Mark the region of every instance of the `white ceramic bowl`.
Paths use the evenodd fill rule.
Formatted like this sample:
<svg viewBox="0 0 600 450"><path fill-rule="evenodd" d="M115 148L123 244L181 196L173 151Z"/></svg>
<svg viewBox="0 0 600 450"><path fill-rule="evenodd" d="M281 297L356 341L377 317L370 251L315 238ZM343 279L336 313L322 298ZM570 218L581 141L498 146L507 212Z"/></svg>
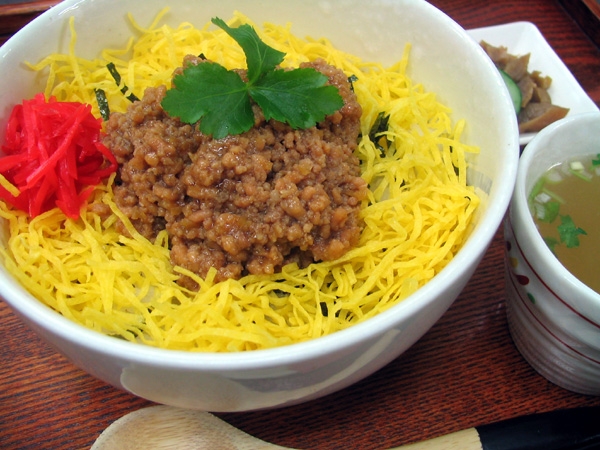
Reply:
<svg viewBox="0 0 600 450"><path fill-rule="evenodd" d="M596 154L600 151L600 113L588 113L563 119L542 130L527 146L522 154L514 193L509 214L505 223L505 238L507 242L507 311L510 329L514 342L524 357L538 372L557 385L579 393L600 395L600 295L580 281L563 266L547 246L537 229L527 204L527 198L536 181L551 167L573 156Z"/></svg>
<svg viewBox="0 0 600 450"><path fill-rule="evenodd" d="M174 26L185 20L202 26L213 16L228 17L238 8L258 24L268 21L283 24L292 21L295 34L329 37L337 47L371 60L392 63L400 57L406 41L412 43L410 75L452 108L454 117L467 119L464 141L480 146L481 153L471 157L468 178L478 188L482 201L470 239L451 263L427 285L397 306L368 321L336 334L290 347L235 354L196 354L145 347L98 334L73 323L42 305L0 268L0 288L2 296L28 325L85 371L113 385L150 400L176 406L217 411L240 411L289 405L322 396L352 384L374 372L401 354L423 335L451 305L470 277L501 222L509 202L515 180L518 160L518 132L510 100L500 77L481 49L455 22L426 2L418 0L337 1L309 0L283 2L276 0L236 1L232 0L208 1L170 0L168 22ZM122 45L130 34L125 15L131 11L139 24L147 24L166 3L162 0L66 0L37 19L14 36L0 51L0 69L6 89L0 90L0 116L3 124L13 105L41 90L38 80L20 64L25 60L35 61L52 52L66 49L68 44L67 19L74 14L78 30L77 52L83 57L94 57L102 47Z"/></svg>

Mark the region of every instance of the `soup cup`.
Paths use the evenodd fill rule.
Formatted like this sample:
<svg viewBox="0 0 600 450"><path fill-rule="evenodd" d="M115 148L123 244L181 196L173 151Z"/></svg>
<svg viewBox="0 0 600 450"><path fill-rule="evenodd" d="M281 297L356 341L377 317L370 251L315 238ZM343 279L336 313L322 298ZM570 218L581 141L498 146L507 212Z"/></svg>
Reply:
<svg viewBox="0 0 600 450"><path fill-rule="evenodd" d="M168 4L170 9L163 22L175 27L185 20L201 27L213 17L229 17L238 9L258 24L270 22L284 25L290 21L297 36L326 37L340 49L386 65L397 62L407 42L412 44L409 75L451 108L453 118L467 121L462 140L480 148L480 152L469 156L467 178L479 194L481 201L467 241L451 262L426 285L394 307L364 322L322 338L278 348L225 354L177 351L153 348L103 335L72 322L46 306L25 289L0 265L0 294L24 322L82 369L112 385L152 401L180 407L218 411L239 411L286 406L323 396L345 387L371 374L401 354L419 339L451 305L469 279L502 221L512 193L518 160L518 130L510 98L499 74L478 44L454 21L427 2L418 0L337 1L311 0L282 2L278 0L229 0L192 2L185 0L65 0L25 27L3 46L0 53L0 69L6 89L0 90L0 127L4 126L8 113L13 106L43 89L43 80L24 67L23 61L37 62L50 53L69 49L68 20L75 15L78 55L85 58L95 58L104 47L121 47L133 33L126 17L131 12L138 24L150 24L158 12Z"/></svg>
<svg viewBox="0 0 600 450"><path fill-rule="evenodd" d="M520 161L515 189L505 224L507 312L510 331L517 348L534 369L553 383L578 393L600 395L600 295L578 279L563 266L547 245L538 231L528 205L528 197L534 185L549 168L575 156L600 153L600 113L588 113L565 118L543 129L525 148Z"/></svg>

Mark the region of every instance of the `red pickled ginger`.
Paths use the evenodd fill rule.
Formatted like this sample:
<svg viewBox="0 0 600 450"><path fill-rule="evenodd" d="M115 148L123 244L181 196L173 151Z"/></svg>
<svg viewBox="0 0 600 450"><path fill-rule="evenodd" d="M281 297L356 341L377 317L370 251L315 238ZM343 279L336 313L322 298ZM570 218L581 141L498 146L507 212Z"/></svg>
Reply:
<svg viewBox="0 0 600 450"><path fill-rule="evenodd" d="M50 97L47 102L44 95L40 93L30 100L26 100L13 108L6 127L5 142L2 147L5 156L0 157L0 174L18 190L18 195L0 184L0 198L17 208L27 212L31 218L58 206L68 218L78 219L82 207L93 191L94 187L118 168L115 157L101 141L102 133L102 121L91 114L91 105L74 102L58 102L55 97Z"/></svg>

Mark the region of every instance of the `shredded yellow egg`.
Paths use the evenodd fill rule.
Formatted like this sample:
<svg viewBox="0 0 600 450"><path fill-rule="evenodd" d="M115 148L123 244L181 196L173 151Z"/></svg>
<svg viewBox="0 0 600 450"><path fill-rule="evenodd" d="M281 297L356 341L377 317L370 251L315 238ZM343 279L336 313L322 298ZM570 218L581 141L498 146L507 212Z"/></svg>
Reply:
<svg viewBox="0 0 600 450"><path fill-rule="evenodd" d="M353 85L363 110L362 135L357 153L361 161L362 175L371 188L361 212L365 225L359 245L337 261L316 263L302 269L290 264L278 274L254 276L214 283L212 271L205 280L171 265L166 230L153 243L140 236L112 200L111 181L98 189L80 220L67 219L57 208L34 219L1 203L0 215L7 220L10 238L5 248L0 248L7 268L34 296L69 319L100 332L131 341L169 349L214 352L227 352L270 348L309 340L341 330L379 314L415 292L444 268L466 241L479 199L466 180L467 165L465 155L478 149L460 142L464 120L453 125L448 108L405 75L411 48L408 44L400 61L388 68L337 50L326 40L294 37L290 26L267 24L259 29L246 17L236 12L229 26L251 23L265 42L287 54L284 65L297 66L300 62L322 58L356 78ZM31 67L35 70L49 70L46 95L55 95L59 100L92 103L98 116L94 89L104 89L112 111L125 111L128 101L119 90L124 86L141 98L146 87L169 83L173 71L187 54L202 54L230 69L245 67L245 55L222 30L198 29L186 22L178 27L159 26L164 9L148 29L142 28L130 17L138 33L121 49L105 49L97 59L85 60L76 56L76 32L71 20L71 45L68 54L53 54ZM387 131L383 132L385 153L368 136L380 113L390 116ZM187 291L176 283L182 273L198 281L199 292ZM111 61L123 78L118 87L105 67ZM120 235L114 228L119 219L128 226L131 237ZM103 203L113 212L107 219L95 213Z"/></svg>

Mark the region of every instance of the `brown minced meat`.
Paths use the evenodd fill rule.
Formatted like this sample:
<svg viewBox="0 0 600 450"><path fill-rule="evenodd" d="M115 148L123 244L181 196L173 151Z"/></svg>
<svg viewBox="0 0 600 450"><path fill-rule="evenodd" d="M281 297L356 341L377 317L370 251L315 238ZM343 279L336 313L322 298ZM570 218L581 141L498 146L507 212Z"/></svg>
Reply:
<svg viewBox="0 0 600 450"><path fill-rule="evenodd" d="M329 83L337 87L344 100L344 106L316 126L305 130L295 130L280 122L266 121L259 109L255 107L255 126L245 133L216 140L201 133L198 128L168 116L161 107L166 87L147 88L142 100L132 104L126 113L113 113L108 122L105 143L114 153L120 165L114 189L116 203L141 234L150 239L166 228L169 235L171 262L204 277L212 266L217 270L216 280L241 277L246 274L269 274L278 272L285 263L296 262L301 265L314 261L337 259L357 244L362 227L359 217L360 204L366 195L366 184L360 176L359 161L353 153L357 144L361 108L344 73L320 60L302 65L313 67L328 76ZM189 278L182 278L181 283L193 289L198 287ZM197 63L188 59L184 64Z"/></svg>

